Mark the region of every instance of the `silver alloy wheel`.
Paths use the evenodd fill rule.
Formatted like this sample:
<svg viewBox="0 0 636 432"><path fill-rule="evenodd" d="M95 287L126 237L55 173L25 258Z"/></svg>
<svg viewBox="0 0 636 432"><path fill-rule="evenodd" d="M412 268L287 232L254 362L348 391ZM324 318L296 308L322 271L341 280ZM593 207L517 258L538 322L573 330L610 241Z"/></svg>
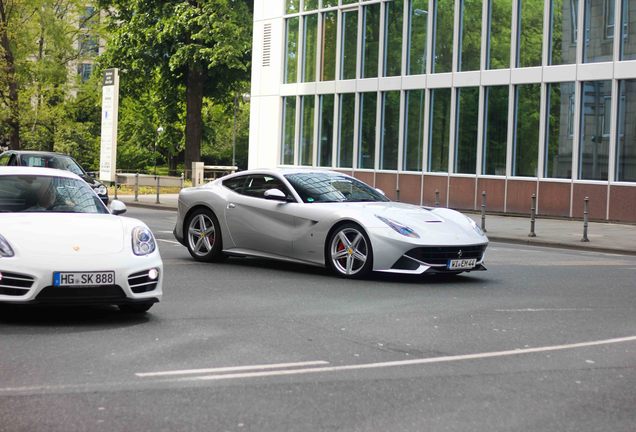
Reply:
<svg viewBox="0 0 636 432"><path fill-rule="evenodd" d="M200 213L191 219L188 229L188 243L192 252L199 257L205 257L211 252L214 246L216 238L216 233L215 226L211 218L204 213Z"/></svg>
<svg viewBox="0 0 636 432"><path fill-rule="evenodd" d="M369 249L365 237L361 232L354 228L347 227L337 232L332 238L330 248L331 261L334 268L343 275L351 276L356 274L364 268L368 258Z"/></svg>

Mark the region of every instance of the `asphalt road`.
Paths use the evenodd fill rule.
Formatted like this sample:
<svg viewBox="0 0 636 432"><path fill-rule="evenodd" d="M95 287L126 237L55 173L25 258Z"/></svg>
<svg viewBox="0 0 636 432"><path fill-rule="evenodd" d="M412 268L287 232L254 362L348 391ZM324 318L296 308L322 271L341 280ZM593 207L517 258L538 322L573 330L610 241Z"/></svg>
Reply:
<svg viewBox="0 0 636 432"><path fill-rule="evenodd" d="M323 269L251 259L231 259L221 264L196 264L172 236L174 212L129 208L128 215L144 219L156 233L165 265L164 300L144 316L125 315L112 308L0 308L0 431L499 431L632 431L636 430L636 257L492 243L488 251L487 271L452 278L375 276L365 281L346 281L333 277Z"/></svg>

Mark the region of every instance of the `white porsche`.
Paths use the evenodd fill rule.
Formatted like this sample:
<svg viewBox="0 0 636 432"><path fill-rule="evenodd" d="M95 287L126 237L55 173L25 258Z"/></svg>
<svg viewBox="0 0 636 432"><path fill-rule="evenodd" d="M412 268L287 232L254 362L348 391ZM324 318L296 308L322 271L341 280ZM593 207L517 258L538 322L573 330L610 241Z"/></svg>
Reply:
<svg viewBox="0 0 636 432"><path fill-rule="evenodd" d="M92 189L79 177L67 171L21 167L0 167L0 303L66 304L116 304L122 311L144 313L162 297L163 264L152 232L144 223L136 219L118 216L126 211L125 204L114 200L108 209Z"/></svg>
<svg viewBox="0 0 636 432"><path fill-rule="evenodd" d="M341 173L314 169L285 169L281 170L250 170L224 177L199 187L183 189L179 195L177 221L174 231L175 236L188 250L194 259L201 261L216 261L227 256L256 256L328 267L337 275L347 278L362 277L372 271L413 274L432 273L456 274L484 269L484 256L489 240L472 219L454 210L443 208L429 208L389 201L381 192L354 178Z"/></svg>

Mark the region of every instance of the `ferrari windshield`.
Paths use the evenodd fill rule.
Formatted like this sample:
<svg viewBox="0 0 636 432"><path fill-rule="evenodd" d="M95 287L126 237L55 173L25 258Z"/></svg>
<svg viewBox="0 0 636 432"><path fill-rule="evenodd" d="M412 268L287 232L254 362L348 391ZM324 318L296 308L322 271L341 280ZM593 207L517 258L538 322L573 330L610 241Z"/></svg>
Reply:
<svg viewBox="0 0 636 432"><path fill-rule="evenodd" d="M108 211L94 192L84 181L72 178L36 175L0 175L0 212L28 212L101 213L108 213Z"/></svg>
<svg viewBox="0 0 636 432"><path fill-rule="evenodd" d="M354 178L330 172L309 172L305 173L285 174L285 178L289 181L303 201L304 203L329 202L384 202L389 201L382 193L360 181Z"/></svg>

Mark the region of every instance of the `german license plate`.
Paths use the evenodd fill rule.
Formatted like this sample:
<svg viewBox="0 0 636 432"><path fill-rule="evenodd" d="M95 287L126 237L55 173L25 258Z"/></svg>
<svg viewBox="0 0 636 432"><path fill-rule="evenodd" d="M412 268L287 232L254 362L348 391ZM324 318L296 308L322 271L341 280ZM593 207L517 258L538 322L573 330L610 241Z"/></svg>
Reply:
<svg viewBox="0 0 636 432"><path fill-rule="evenodd" d="M101 272L53 272L53 286L90 286L111 285L115 284L115 271L105 271Z"/></svg>
<svg viewBox="0 0 636 432"><path fill-rule="evenodd" d="M474 258L472 259L459 259L449 260L448 263L448 269L453 270L457 270L470 269L476 266L476 261L478 261Z"/></svg>

